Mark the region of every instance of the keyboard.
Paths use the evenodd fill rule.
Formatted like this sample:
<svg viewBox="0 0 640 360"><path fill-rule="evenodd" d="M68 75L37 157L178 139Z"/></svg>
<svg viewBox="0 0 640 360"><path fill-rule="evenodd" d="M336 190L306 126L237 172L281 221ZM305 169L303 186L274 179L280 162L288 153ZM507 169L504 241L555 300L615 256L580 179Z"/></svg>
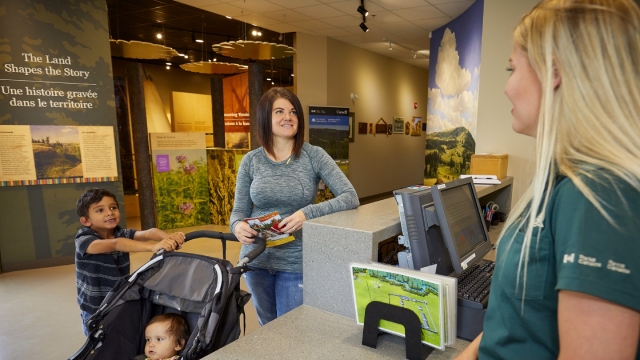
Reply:
<svg viewBox="0 0 640 360"><path fill-rule="evenodd" d="M463 306L480 309L486 309L488 302L490 289L495 262L483 259L464 270L461 274L457 276L458 280L458 305Z"/></svg>

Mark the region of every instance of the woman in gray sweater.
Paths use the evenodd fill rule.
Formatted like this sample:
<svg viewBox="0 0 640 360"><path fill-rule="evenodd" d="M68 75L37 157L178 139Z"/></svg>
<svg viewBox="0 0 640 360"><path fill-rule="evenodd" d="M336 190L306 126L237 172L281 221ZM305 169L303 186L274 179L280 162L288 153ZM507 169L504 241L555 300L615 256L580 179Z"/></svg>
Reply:
<svg viewBox="0 0 640 360"><path fill-rule="evenodd" d="M357 195L352 185L333 160L323 149L304 142L304 116L302 107L296 95L283 88L272 88L263 95L259 102L257 111L258 137L262 147L251 151L242 159L237 177L234 207L230 219L230 229L242 244L241 259L252 249L253 238L258 233L243 220L249 217L259 217L277 211L282 218L279 225L281 232L293 234L296 240L277 246L269 247L251 263L251 271L244 274L261 326L302 304L302 226L304 221L336 212L356 208L359 204ZM321 179L336 196L332 200L315 204L318 185Z"/></svg>

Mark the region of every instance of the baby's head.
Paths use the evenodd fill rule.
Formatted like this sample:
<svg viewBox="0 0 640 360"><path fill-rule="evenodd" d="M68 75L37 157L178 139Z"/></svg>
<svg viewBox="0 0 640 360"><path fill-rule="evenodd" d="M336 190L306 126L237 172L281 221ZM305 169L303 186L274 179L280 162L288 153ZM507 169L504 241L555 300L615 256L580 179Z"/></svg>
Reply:
<svg viewBox="0 0 640 360"><path fill-rule="evenodd" d="M187 323L179 314L167 313L153 317L148 324L145 330L145 355L152 360L166 359L176 355L179 351L183 349L189 337L189 332Z"/></svg>

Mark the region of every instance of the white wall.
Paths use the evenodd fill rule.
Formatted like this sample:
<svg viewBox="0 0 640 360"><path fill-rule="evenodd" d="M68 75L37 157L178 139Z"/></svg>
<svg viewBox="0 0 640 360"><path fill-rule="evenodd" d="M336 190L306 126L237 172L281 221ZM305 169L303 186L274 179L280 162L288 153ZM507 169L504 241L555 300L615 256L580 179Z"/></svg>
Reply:
<svg viewBox="0 0 640 360"><path fill-rule="evenodd" d="M534 172L535 150L535 139L515 133L511 127L512 118L511 113L512 105L504 94L504 90L509 74L506 70L512 47L512 31L519 22L523 14L537 4L539 0L484 0L485 5L483 27L480 83L479 91L478 126L476 140L476 153L505 153L509 154L508 167L508 175L514 176L513 204L519 199L530 183Z"/></svg>
<svg viewBox="0 0 640 360"><path fill-rule="evenodd" d="M296 53L294 60L294 73L295 77L294 86L294 91L300 100L304 110L305 119L308 125L309 112L309 105L314 105L325 106L329 105L336 106L336 104L327 104L327 37L313 35L302 33L296 33L294 40L294 46ZM308 126L305 128L305 139L308 139Z"/></svg>
<svg viewBox="0 0 640 360"><path fill-rule="evenodd" d="M294 63L295 91L302 103L308 120L308 105L349 107L350 111L355 113L356 128L358 122L376 123L381 117L390 125L394 116L401 116L408 120L415 116L421 116L426 120L426 110L428 86L427 81L428 71L327 37L296 33L296 56ZM358 135L356 130L355 141L349 144L349 177L360 198L376 195L423 182L424 152L425 147L424 136L414 137L402 134ZM351 102L350 93L358 94L359 100ZM413 109L413 102L418 102L418 109Z"/></svg>
<svg viewBox="0 0 640 360"><path fill-rule="evenodd" d="M412 116L421 116L425 122L428 94L428 71L330 38L328 42L328 72L327 76L328 105L348 106L355 115L356 127L358 122L376 123L381 117L389 124L393 123L393 116L405 117L405 121L411 120ZM350 143L349 152L350 163L349 178L360 197L372 196L411 185L422 184L424 177L425 132L420 136L411 136L403 134L392 134L361 135L356 132L354 142ZM351 102L350 93L358 94L359 99ZM418 103L418 109L413 108L414 101Z"/></svg>

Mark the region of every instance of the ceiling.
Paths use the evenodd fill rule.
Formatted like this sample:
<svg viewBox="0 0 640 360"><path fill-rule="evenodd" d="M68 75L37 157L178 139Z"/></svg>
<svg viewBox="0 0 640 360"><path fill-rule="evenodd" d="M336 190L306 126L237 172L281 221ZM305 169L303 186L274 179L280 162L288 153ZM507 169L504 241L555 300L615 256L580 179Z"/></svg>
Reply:
<svg viewBox="0 0 640 360"><path fill-rule="evenodd" d="M223 57L213 52L211 45L227 41L235 41L243 39L280 43L293 46L293 32L299 32L327 36L428 70L429 32L447 23L465 11L476 0L364 0L364 7L370 12L366 19L366 25L370 30L365 33L359 26L363 19L361 14L356 12L361 0L178 0L107 0L110 37L114 39L144 41L169 46L186 55L190 58L175 57L171 61L174 66L190 61L210 60L246 64L246 61ZM292 84L293 58L262 61L265 71L265 79L269 75L282 85ZM250 34L255 29L260 30L263 36L257 37ZM164 65L164 60L145 61ZM159 33L163 34L162 40L155 37ZM204 43L193 42L203 37Z"/></svg>
<svg viewBox="0 0 640 360"><path fill-rule="evenodd" d="M173 67L186 62L215 60L219 62L238 63L246 65L247 61L222 56L214 52L210 46L223 42L244 39L246 32L250 36L252 27L236 19L229 19L224 16L200 9L171 0L107 0L110 38L129 41L133 40L165 45L189 56L188 58L175 57L170 60ZM288 86L293 84L291 77L293 70L293 57L263 61L264 77L268 79L273 65L273 78L278 85ZM293 35L263 29L260 40L293 46ZM137 60L146 63L151 63L164 66L167 60ZM195 42L194 39L203 39L202 43ZM163 35L162 39L156 38L158 33Z"/></svg>
<svg viewBox="0 0 640 360"><path fill-rule="evenodd" d="M454 19L472 5L476 0L364 0L364 7L370 12L366 19L366 25L370 30L365 33L359 26L363 19L361 14L356 12L361 0L177 0L182 3L218 14L231 17L250 24L279 33L300 32L327 36L416 66L428 69L429 33Z"/></svg>

